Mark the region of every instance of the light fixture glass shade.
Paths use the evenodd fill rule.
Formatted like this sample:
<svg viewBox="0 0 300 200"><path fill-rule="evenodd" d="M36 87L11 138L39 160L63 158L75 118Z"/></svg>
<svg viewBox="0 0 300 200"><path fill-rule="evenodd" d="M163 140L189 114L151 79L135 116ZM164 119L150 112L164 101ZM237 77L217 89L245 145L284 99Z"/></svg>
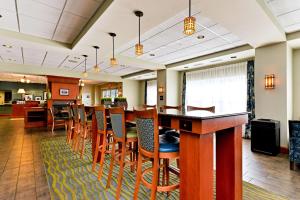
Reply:
<svg viewBox="0 0 300 200"><path fill-rule="evenodd" d="M186 17L184 20L184 34L188 35L192 35L195 31L196 27L195 28L195 23L196 19L194 17L190 16L191 17Z"/></svg>
<svg viewBox="0 0 300 200"><path fill-rule="evenodd" d="M135 53L138 57L139 56L143 54L143 45L138 43L138 44L135 45Z"/></svg>
<svg viewBox="0 0 300 200"><path fill-rule="evenodd" d="M25 79L23 78L21 78L21 82L24 83L25 81Z"/></svg>
<svg viewBox="0 0 300 200"><path fill-rule="evenodd" d="M30 83L30 80L28 79L27 78L26 83Z"/></svg>
<svg viewBox="0 0 300 200"><path fill-rule="evenodd" d="M85 70L82 74L82 76L86 78L87 76L88 78L88 74Z"/></svg>
<svg viewBox="0 0 300 200"><path fill-rule="evenodd" d="M19 88L17 92L19 94L25 94L25 90L23 88Z"/></svg>
<svg viewBox="0 0 300 200"><path fill-rule="evenodd" d="M94 66L94 70L96 73L100 72L100 67L97 65Z"/></svg>
<svg viewBox="0 0 300 200"><path fill-rule="evenodd" d="M275 80L275 75L273 74L269 75L265 75L265 88L268 89L274 89L275 87L275 82L274 78Z"/></svg>
<svg viewBox="0 0 300 200"><path fill-rule="evenodd" d="M112 66L116 66L118 64L116 58L111 58L110 61L110 65Z"/></svg>

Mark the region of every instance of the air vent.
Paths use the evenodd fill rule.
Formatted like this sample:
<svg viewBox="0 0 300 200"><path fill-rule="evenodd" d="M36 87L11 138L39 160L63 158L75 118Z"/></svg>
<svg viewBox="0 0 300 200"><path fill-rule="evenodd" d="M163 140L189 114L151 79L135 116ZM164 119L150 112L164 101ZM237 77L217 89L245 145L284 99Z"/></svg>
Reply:
<svg viewBox="0 0 300 200"><path fill-rule="evenodd" d="M68 60L68 62L73 63L77 63L79 61L72 60Z"/></svg>
<svg viewBox="0 0 300 200"><path fill-rule="evenodd" d="M223 59L218 59L210 61L212 63L223 61Z"/></svg>

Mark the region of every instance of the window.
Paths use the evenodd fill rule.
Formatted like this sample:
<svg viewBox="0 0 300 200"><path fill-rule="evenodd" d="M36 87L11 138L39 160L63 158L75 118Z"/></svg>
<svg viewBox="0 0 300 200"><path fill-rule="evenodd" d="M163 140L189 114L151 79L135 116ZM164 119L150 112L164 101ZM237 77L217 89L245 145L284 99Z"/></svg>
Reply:
<svg viewBox="0 0 300 200"><path fill-rule="evenodd" d="M233 64L209 69L186 73L186 105L203 107L208 106L216 106L216 112L222 113L231 112L246 111L247 103L247 62Z"/></svg>
<svg viewBox="0 0 300 200"><path fill-rule="evenodd" d="M157 80L149 80L151 81L147 81L147 86L146 90L147 88L146 95L147 93L146 98L146 104L149 105L156 105L157 103Z"/></svg>
<svg viewBox="0 0 300 200"><path fill-rule="evenodd" d="M102 90L102 96L103 98L108 97L112 98L112 101L114 101L114 98L117 97L118 97L118 89L105 89L107 90Z"/></svg>

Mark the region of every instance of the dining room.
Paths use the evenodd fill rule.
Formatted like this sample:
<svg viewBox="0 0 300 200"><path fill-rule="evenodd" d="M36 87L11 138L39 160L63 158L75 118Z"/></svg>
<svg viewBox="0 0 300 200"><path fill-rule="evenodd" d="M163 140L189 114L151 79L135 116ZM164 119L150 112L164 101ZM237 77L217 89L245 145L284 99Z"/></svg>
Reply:
<svg viewBox="0 0 300 200"><path fill-rule="evenodd" d="M300 3L292 0L234 1L201 0L161 1L65 0L59 1L21 0L11 0L0 3L0 199L126 199L237 200L246 199L273 200L300 199L300 94Z"/></svg>

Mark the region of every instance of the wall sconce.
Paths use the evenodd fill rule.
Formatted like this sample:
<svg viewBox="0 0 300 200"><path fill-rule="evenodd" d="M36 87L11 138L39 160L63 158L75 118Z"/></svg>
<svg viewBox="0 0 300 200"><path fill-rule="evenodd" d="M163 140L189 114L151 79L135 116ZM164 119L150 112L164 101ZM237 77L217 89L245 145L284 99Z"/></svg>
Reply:
<svg viewBox="0 0 300 200"><path fill-rule="evenodd" d="M265 89L274 89L275 87L275 75L273 74L269 75L265 75Z"/></svg>
<svg viewBox="0 0 300 200"><path fill-rule="evenodd" d="M122 92L120 91L118 91L118 97L122 97Z"/></svg>
<svg viewBox="0 0 300 200"><path fill-rule="evenodd" d="M164 87L160 86L158 89L159 94L160 93L164 93Z"/></svg>

